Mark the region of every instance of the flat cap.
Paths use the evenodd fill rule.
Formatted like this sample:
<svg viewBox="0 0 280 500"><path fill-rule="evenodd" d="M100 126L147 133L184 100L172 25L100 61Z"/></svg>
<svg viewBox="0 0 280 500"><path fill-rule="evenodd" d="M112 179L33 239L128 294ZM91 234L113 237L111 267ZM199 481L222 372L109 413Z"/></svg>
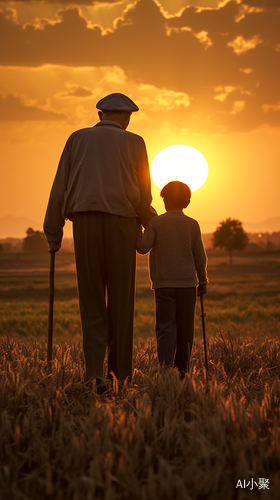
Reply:
<svg viewBox="0 0 280 500"><path fill-rule="evenodd" d="M99 100L97 104L96 103L96 108L103 111L120 111L135 112L139 110L138 106L128 97L126 95L119 93L112 93Z"/></svg>

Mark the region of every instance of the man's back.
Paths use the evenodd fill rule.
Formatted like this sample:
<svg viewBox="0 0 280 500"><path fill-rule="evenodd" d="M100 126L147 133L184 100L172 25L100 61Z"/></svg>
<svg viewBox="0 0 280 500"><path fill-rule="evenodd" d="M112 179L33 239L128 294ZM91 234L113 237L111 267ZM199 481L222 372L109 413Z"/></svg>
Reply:
<svg viewBox="0 0 280 500"><path fill-rule="evenodd" d="M139 136L126 131L116 122L102 121L93 127L77 131L70 137L66 146L70 156L70 170L67 191L63 207L64 216L70 218L72 213L83 211L101 211L127 217L135 217L137 208L140 203L140 191L138 179L139 171L147 169L148 164L145 145L143 139Z"/></svg>

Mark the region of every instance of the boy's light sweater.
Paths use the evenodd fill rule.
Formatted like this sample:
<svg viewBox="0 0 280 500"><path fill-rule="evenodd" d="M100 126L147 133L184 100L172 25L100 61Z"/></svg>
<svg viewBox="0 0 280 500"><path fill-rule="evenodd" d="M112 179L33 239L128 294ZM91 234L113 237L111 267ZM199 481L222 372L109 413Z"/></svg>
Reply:
<svg viewBox="0 0 280 500"><path fill-rule="evenodd" d="M207 263L207 258L201 236L200 228L197 221L187 216L181 210L171 210L150 220L146 228L144 233L138 235L137 240L137 249L140 254L145 254L151 249L149 258L150 272L150 276L152 283L152 288L175 287L173 288L193 287L197 286L197 278L200 285L208 283L207 273L206 269Z"/></svg>

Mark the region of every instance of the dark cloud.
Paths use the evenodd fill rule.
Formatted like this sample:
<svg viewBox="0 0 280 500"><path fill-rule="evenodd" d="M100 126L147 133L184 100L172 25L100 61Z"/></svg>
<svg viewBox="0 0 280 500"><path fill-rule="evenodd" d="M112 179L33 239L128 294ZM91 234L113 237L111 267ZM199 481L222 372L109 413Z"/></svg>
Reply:
<svg viewBox="0 0 280 500"><path fill-rule="evenodd" d="M279 0L244 0L244 2L243 3L251 7L261 7L266 9L269 8L278 8L280 7L279 2Z"/></svg>
<svg viewBox="0 0 280 500"><path fill-rule="evenodd" d="M238 14L239 16L240 6L235 1L231 1L223 7L219 9L206 9L201 11L195 7L191 6L184 9L180 17L173 17L168 20L168 27L178 28L189 27L194 32L207 31L213 41L219 42L221 40L221 36L234 32L236 25L235 19Z"/></svg>
<svg viewBox="0 0 280 500"><path fill-rule="evenodd" d="M40 3L49 4L54 4L60 6L78 5L79 6L83 5L85 6L89 6L101 4L112 4L117 3L120 1L118 0L0 0L0 4L22 3L32 4L32 3L36 4Z"/></svg>
<svg viewBox="0 0 280 500"><path fill-rule="evenodd" d="M101 38L101 30L97 27L93 30L87 28L86 20L79 15L79 10L75 8L57 12L61 21L53 24L44 19L41 29L29 24L25 28L5 18L4 14L0 12L0 38L3 47L5 46L6 50L1 52L0 59L0 63L5 65L26 66L40 66L46 63L55 64L60 64L68 66L82 66L94 65L96 48Z"/></svg>
<svg viewBox="0 0 280 500"><path fill-rule="evenodd" d="M0 99L0 121L54 121L67 119L65 115L54 112L41 109L34 106L28 106L23 103L20 98L12 94L10 94L5 97L1 96Z"/></svg>
<svg viewBox="0 0 280 500"><path fill-rule="evenodd" d="M30 25L23 28L10 19L5 18L4 12L0 16L0 35L6 50L1 52L0 65L39 66L47 63L71 66L119 66L133 81L188 94L191 105L184 111L187 123L194 129L214 132L221 129L232 130L250 130L263 124L280 125L277 103L280 99L279 91L280 45L280 9L247 9L241 4L234 0L219 8L200 10L195 7L186 7L180 16L165 18L157 4L152 0L139 0L117 23L115 30L104 35L98 26L91 30L77 8L60 11L60 22L53 24L45 20L40 30Z"/></svg>
<svg viewBox="0 0 280 500"><path fill-rule="evenodd" d="M72 96L80 98L83 98L88 97L93 95L94 94L90 91L86 89L82 88L76 88L78 89L71 90L61 95L64 97Z"/></svg>

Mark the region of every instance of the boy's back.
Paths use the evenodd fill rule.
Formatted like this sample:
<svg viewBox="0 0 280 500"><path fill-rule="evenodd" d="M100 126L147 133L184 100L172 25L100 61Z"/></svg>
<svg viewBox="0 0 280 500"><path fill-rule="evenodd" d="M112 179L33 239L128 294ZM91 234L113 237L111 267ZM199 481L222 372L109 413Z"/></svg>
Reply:
<svg viewBox="0 0 280 500"><path fill-rule="evenodd" d="M204 284L208 283L206 269L207 260L199 226L197 221L187 216L180 210L169 210L165 213L152 219L148 224L144 234L138 236L137 241L137 249L139 253L146 254L151 248L150 257L150 274L152 282L152 288L162 288L166 287L185 288L196 286L197 282L196 273L200 284Z"/></svg>

